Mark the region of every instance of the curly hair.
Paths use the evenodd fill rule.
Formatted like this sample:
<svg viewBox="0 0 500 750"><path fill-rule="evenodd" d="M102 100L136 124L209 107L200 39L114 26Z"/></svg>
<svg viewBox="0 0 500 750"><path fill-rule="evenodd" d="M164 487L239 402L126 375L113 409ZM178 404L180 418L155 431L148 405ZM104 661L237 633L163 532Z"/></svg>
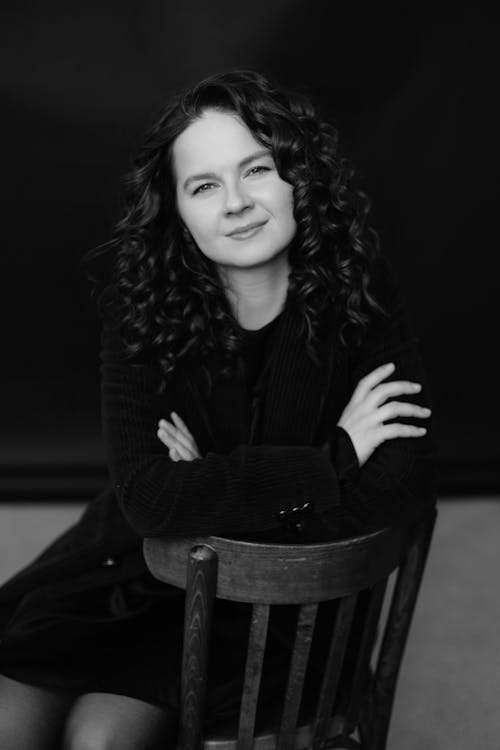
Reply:
<svg viewBox="0 0 500 750"><path fill-rule="evenodd" d="M300 313L301 331L308 352L314 361L320 361L321 332L326 310L333 304L340 322L340 342L359 344L373 312L384 312L369 290L371 263L378 253L377 233L368 224L369 202L365 194L354 186L354 169L338 150L338 133L332 125L322 121L308 97L283 90L255 71L237 70L212 76L171 99L145 137L142 148L125 180L123 217L117 224L110 244L114 249L112 281L127 356L134 357L146 352L155 356L163 371L162 390L179 363L197 358L204 362L214 351L222 355L225 375L233 373L242 338L213 262L202 254L177 216L171 149L177 137L208 109L235 113L252 133L256 140L271 152L280 178L292 185L296 235L289 250L289 300Z"/></svg>

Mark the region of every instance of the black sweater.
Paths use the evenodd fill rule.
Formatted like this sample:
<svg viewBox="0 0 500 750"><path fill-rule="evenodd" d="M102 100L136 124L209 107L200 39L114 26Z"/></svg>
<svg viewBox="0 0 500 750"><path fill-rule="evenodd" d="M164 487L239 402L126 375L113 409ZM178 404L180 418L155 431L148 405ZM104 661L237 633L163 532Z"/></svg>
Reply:
<svg viewBox="0 0 500 750"><path fill-rule="evenodd" d="M260 417L253 421L244 372L230 381L218 377L218 362L210 363L216 386L210 397L205 393L200 366L181 368L163 396L155 394L161 373L155 361L126 362L120 340L111 323L103 328L102 367L103 424L112 481L123 513L133 528L142 536L253 533L274 529L297 515L304 504L313 503L316 519L330 529L343 524L361 531L387 523L408 523L435 498L433 451L429 420L425 437L388 440L376 450L360 471L348 434L335 426L359 379L384 362L394 361L397 367L391 379L408 379L423 383L422 393L404 399L430 406L430 398L416 342L387 264L381 260L376 271L374 291L390 314L374 318L361 347L348 349L340 345L334 312L325 339L326 364L319 367L312 362L299 335L297 314L289 300L273 334L273 348L263 395L255 405ZM156 435L158 420L174 410L184 419L200 447L202 459L173 462ZM330 451L325 450L325 441L329 441Z"/></svg>
<svg viewBox="0 0 500 750"><path fill-rule="evenodd" d="M393 378L421 381L424 389L410 400L430 406L430 398L416 342L386 263L379 262L373 289L390 314L374 318L361 347L348 349L338 344L338 326L333 312L323 341L324 364L317 368L306 353L293 305L287 304L270 338L270 354L256 399L250 399L243 367L237 377L227 381L219 377L220 362L209 363L215 387L209 396L199 367L181 368L163 396L155 394L161 372L155 360L132 363L124 359L121 341L108 317L102 330L102 416L111 483L88 505L80 520L52 543L39 557L0 588L0 625L7 623L19 634L39 621L40 602L56 601L67 592L99 588L135 578L145 572L141 536L237 534L255 539L290 541L290 528L300 521L302 541L320 540L369 530L382 525L410 523L436 499L431 419L425 421L429 431L425 437L389 440L378 448L360 470L349 436L336 424L359 379L386 361L397 363ZM178 412L193 433L203 457L190 462L173 462L156 434L158 420L174 410ZM308 500L314 505L314 513L299 510Z"/></svg>

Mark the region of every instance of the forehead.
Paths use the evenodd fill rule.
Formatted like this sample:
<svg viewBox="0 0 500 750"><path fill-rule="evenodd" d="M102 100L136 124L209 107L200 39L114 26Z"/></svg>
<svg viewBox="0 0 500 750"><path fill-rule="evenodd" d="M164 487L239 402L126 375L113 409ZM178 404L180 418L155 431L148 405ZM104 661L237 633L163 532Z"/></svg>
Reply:
<svg viewBox="0 0 500 750"><path fill-rule="evenodd" d="M237 116L230 113L208 110L198 119L193 122L178 136L173 145L172 153L174 172L178 180L198 172L217 172L238 164L243 159L262 147L245 124Z"/></svg>

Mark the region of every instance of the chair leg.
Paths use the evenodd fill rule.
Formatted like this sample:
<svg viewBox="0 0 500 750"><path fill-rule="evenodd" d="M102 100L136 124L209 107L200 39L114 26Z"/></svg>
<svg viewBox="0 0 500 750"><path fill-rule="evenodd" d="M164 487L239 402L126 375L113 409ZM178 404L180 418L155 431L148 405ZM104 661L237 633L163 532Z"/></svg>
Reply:
<svg viewBox="0 0 500 750"><path fill-rule="evenodd" d="M431 540L436 517L436 511L424 519L415 530L414 538L400 567L383 639L381 646L368 709L370 729L370 750L385 750L397 680L415 605L423 574Z"/></svg>
<svg viewBox="0 0 500 750"><path fill-rule="evenodd" d="M181 705L179 733L179 750L198 750L202 747L203 737L203 727L208 665L208 649L216 589L217 569L217 556L214 550L207 546L193 547L189 556L187 577L181 688Z"/></svg>

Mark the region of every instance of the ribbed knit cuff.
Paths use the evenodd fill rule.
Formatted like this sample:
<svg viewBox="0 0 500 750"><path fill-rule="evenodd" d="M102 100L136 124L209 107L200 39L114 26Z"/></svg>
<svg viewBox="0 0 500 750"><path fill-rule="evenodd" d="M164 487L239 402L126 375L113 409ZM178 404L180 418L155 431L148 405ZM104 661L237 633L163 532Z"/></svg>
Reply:
<svg viewBox="0 0 500 750"><path fill-rule="evenodd" d="M330 459L336 471L339 482L342 483L346 481L354 481L360 469L358 458L349 434L341 427L337 425L330 441Z"/></svg>

